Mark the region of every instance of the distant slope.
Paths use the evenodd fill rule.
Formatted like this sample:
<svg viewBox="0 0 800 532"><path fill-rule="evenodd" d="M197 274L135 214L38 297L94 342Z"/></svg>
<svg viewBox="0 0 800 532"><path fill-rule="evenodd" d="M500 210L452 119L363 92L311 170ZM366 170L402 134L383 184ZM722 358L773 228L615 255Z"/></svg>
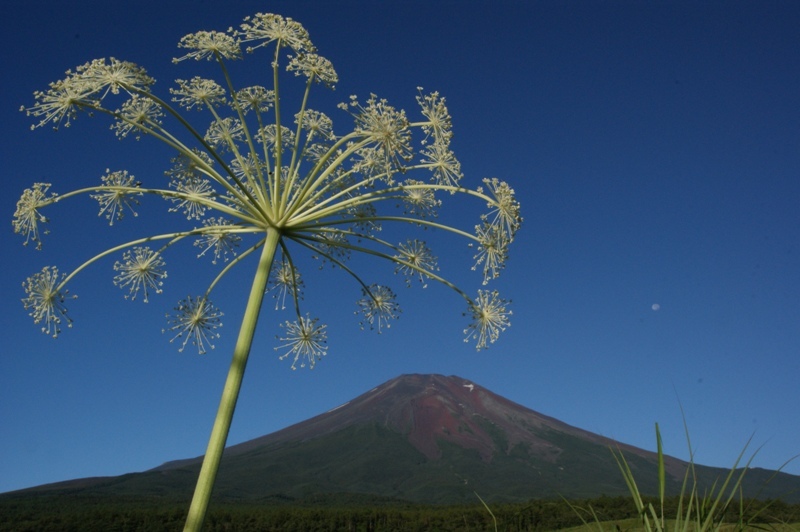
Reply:
<svg viewBox="0 0 800 532"><path fill-rule="evenodd" d="M623 450L643 492L656 493L656 454L614 441L528 409L458 376L404 375L387 382L330 411L271 434L227 448L215 488L215 498L253 500L305 498L320 493L353 493L432 503L473 502L475 490L488 501L518 501L563 495L569 499L628 493L609 446ZM104 479L86 479L40 487L32 490L75 490L100 494L176 496L187 498L191 494L202 457L169 462L147 472ZM778 473L761 494L757 490L774 472L754 469L748 472L748 496L784 497L787 502L800 501L800 477ZM678 459L667 457L668 489L677 494L687 465ZM698 465L698 475L706 485L728 472Z"/></svg>

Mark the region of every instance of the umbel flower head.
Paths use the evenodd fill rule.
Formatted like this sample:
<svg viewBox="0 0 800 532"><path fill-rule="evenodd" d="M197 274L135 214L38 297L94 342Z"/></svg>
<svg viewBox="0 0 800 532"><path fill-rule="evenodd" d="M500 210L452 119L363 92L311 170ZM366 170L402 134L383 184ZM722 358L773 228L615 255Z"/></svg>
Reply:
<svg viewBox="0 0 800 532"><path fill-rule="evenodd" d="M99 204L98 214L114 226L132 223L143 201L163 201L162 232L142 234L89 258L65 275L51 265L25 280L23 305L45 333L57 337L63 323L73 326L66 309L69 280L115 255L113 283L131 300L153 301L166 286L168 257L175 247L188 242L220 269L194 294L187 295L168 315L164 333L183 350L190 342L203 354L214 347L224 315L213 303L214 290L225 275L251 265L255 270L222 402L200 478L215 473L226 437L213 436L227 431L266 292L272 292L276 310L290 309L295 318L284 321L276 349L296 367L313 367L327 351L327 326L304 310L303 289L314 286L299 257L304 254L332 266L354 289L360 327L384 332L401 313L397 295L386 280L379 283L347 261L357 255L387 264L400 285L441 283L467 302L465 337L481 349L496 341L509 324L507 304L495 290L479 290L474 298L441 274L436 254L421 237L434 231L465 240L475 253L472 266L484 286L500 275L522 220L513 188L497 178L470 182L452 148L452 119L443 95L418 89L415 111L402 109L376 94L353 96L331 111L316 109L312 88L332 88L339 80L332 62L320 55L301 23L279 15L258 13L225 32L203 31L184 36L178 43L181 55L173 60L182 73L167 91L154 92L154 80L137 64L112 58L95 59L68 71L63 78L34 93L32 105L20 109L35 120L32 128L69 126L80 117L106 118L118 140L136 139L142 149L152 142L164 144L175 154L164 165L164 174L140 181L128 171L114 167L98 178L97 185L56 194L58 186L40 182L23 191L12 220L13 230L41 250L50 207L87 195ZM263 85L238 86L231 65L252 53L257 63L250 71L271 70ZM439 221L439 210L454 202L460 219L469 203L476 207L475 218L464 227ZM191 508L186 528L195 530L204 513L212 482L198 483L199 506ZM199 61L217 64L219 74L211 77L183 73ZM280 98L287 87L298 91L297 98ZM379 235L403 234L397 242ZM287 110L284 102L300 102L298 107Z"/></svg>
<svg viewBox="0 0 800 532"><path fill-rule="evenodd" d="M178 306L182 309L210 301L219 278L260 252L270 256L271 283L263 288L274 293L278 310L294 306L294 328L281 338L283 350L308 358L316 343L303 338L316 322L301 311L301 275L295 257L302 252L329 263L351 278L362 294L357 303L361 327L383 331L401 313L395 292L388 286L366 281L345 263L354 254L361 253L390 262L407 283L417 278L425 288L431 281L445 284L466 300L473 321L466 330L479 349L488 346L508 324L503 299L494 298L492 313L504 317L501 323L487 323L485 315L473 310L486 307L486 291L474 299L440 275L436 255L418 236L394 243L376 237L384 225L445 231L466 239L475 250L473 269L480 272L483 285L497 277L506 264L509 247L522 221L513 188L497 178L486 179L478 186L467 188L460 163L451 148L452 120L443 95L417 89L418 118L372 93L364 101L353 95L339 107L345 112L336 129L332 117L312 107L311 88L318 84L332 87L339 79L330 61L318 54L302 24L275 14L256 14L228 32L203 31L184 36L177 45L184 53L174 63L192 59L219 63L220 77L182 76L164 98L152 91L154 81L141 66L114 58L93 60L72 70L45 90L34 93L34 105L22 109L37 120L33 127L68 125L80 115L107 116L117 137L159 140L176 152L162 179L144 184L126 170L107 170L96 186L59 194L50 193L51 184L37 183L23 192L14 216L13 229L38 248L47 234L45 208L74 196L88 194L99 203L99 212L112 226L133 215L146 196L165 199L167 213L173 213L175 230L149 235L113 247L124 254L114 265L114 283L127 291L126 299L149 301L166 283L165 257L173 246L187 240L223 267L200 294ZM243 47L249 52L267 53L273 72L272 86L236 86L226 63L243 59ZM32 296L42 284L35 275L27 283L25 305L50 334L67 313L60 298ZM478 215L472 232L434 221L444 201L454 201L460 196L466 201L484 202L488 210ZM204 353L205 335L217 322L186 319L181 323L183 338L194 337L198 349ZM303 91L302 106L288 113L281 109L279 94L286 82ZM51 280L53 294L65 293L65 282L109 253L100 253L60 280ZM143 243L164 241L163 248L156 251Z"/></svg>

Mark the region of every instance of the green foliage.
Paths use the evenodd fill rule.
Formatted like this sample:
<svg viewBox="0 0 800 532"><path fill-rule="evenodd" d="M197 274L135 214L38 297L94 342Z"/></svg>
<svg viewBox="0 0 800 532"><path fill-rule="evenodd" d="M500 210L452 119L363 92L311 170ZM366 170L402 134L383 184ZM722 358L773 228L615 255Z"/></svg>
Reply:
<svg viewBox="0 0 800 532"><path fill-rule="evenodd" d="M591 508L605 529L633 530L632 520L637 520L636 508L630 497L602 497L569 501L549 499L534 500L522 503L491 505L491 514L475 498L471 504L442 506L418 504L354 494L339 493L303 499L273 498L269 500L243 502L219 501L210 508L204 531L384 531L388 532L494 530L493 514L497 521L497 530L509 532L562 530L581 525L582 521L572 508ZM0 532L92 532L173 531L181 527L186 514L186 500L173 498L67 495L60 493L47 495L6 494L0 498ZM754 501L746 500L751 525L767 528L766 523L797 523L800 519L800 504L788 504L781 501ZM664 510L669 514L686 502L675 497L666 497ZM657 498L643 498L646 503L659 503ZM730 518L735 516L735 508L729 508Z"/></svg>

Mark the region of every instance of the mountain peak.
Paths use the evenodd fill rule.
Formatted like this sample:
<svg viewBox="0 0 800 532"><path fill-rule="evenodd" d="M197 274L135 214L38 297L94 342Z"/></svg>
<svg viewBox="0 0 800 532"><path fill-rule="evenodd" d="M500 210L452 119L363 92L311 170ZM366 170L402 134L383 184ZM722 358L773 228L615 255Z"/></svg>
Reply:
<svg viewBox="0 0 800 532"><path fill-rule="evenodd" d="M226 449L214 490L218 496L236 499L291 500L319 494L350 493L430 503L461 503L473 500L476 489L493 501L518 501L559 495L574 498L627 493L627 488L610 448L622 450L643 494L658 493L657 455L569 425L508 400L468 379L453 375L410 374L398 376L324 413L281 430ZM147 472L108 479L80 479L40 489L90 490L94 493L190 493L203 457L169 462ZM783 497L800 486L800 477L761 470L750 470L745 481L746 496ZM688 463L665 456L667 491L679 493ZM700 484L710 486L728 471L696 465L694 470ZM770 485L762 491L766 479Z"/></svg>
<svg viewBox="0 0 800 532"><path fill-rule="evenodd" d="M351 400L324 413L274 433L229 448L226 453L232 455L247 452L257 447L287 440L306 441L337 432L351 426L373 422L405 436L412 445L429 460L436 460L442 457L442 442L450 443L462 448L477 451L482 461L489 463L496 453L508 454L516 445L525 445L530 451L555 459L561 450L544 436L541 432L556 431L580 436L594 442L609 445L613 441L576 428L513 402L494 393L475 382L455 375L447 376L436 374L404 374L388 381Z"/></svg>

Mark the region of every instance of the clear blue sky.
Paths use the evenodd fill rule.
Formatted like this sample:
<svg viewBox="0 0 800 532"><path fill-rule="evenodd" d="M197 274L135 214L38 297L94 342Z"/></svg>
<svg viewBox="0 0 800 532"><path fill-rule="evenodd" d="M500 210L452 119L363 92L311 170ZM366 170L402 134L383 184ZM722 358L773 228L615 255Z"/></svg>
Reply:
<svg viewBox="0 0 800 532"><path fill-rule="evenodd" d="M321 87L312 96L342 130L349 121L332 106L352 94L376 94L413 111L417 85L446 95L454 124L454 146L469 184L494 175L513 183L525 216L504 275L493 285L513 301L513 325L490 350L478 352L462 342L462 300L442 287L398 289L403 316L385 333L361 332L352 313L359 289L331 269L307 271L305 308L329 324L329 355L312 371L291 371L272 349L285 314L263 313L229 441L233 444L269 433L330 409L401 373L459 374L534 410L626 443L654 450L654 422L661 423L667 453L688 458L679 403L684 407L698 463L730 466L752 434L757 467L776 468L800 451L800 43L800 6L797 2L397 1L312 1L150 2L11 2L0 17L4 76L2 106L3 213L2 340L0 363L0 492L79 477L117 475L204 453L254 264L241 266L216 300L226 313L223 336L210 354L179 353L161 332L165 315L181 297L204 290L212 270L194 261L191 248L171 262L165 292L147 303L125 301L111 281L113 258L78 277L71 288L80 297L69 306L76 325L55 340L40 333L21 306L23 279L52 263L66 271L121 239L117 230L146 233L171 218L157 202L124 228L108 228L89 199L50 209L51 230L42 252L24 246L9 224L18 198L34 181L52 182L59 193L96 181L106 168L127 169L143 180L160 178L171 155L147 140L117 142L105 121L81 116L70 129L33 131L20 106L33 104L32 94L88 59L111 56L141 64L158 82L155 89L164 95L175 79L194 76L196 63L170 64L180 37L195 30L223 30L262 10L302 21L320 51L335 65L341 79L333 95ZM480 285L464 242L435 237L435 252L447 261L445 273L473 293ZM380 263L369 274L378 282L399 281ZM797 460L785 470L800 475Z"/></svg>

